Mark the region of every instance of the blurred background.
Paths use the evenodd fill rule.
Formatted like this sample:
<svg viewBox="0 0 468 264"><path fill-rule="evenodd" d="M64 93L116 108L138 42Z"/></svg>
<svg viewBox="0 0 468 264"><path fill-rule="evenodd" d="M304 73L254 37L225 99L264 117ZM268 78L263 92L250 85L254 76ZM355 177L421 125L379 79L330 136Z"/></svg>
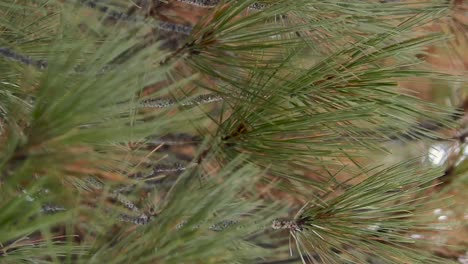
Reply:
<svg viewBox="0 0 468 264"><path fill-rule="evenodd" d="M468 76L468 0L455 0L450 15L440 21L435 22L420 30L434 32L448 33L452 37L445 43L428 47L425 59L430 65L435 70L463 76L464 81L449 81L417 79L401 82L401 86L409 90L415 95L425 100L448 106L459 108L465 112L463 116L457 119L456 129L441 131L449 139L427 143L392 143L390 147L394 153L381 158L385 162L391 163L413 157L422 157L421 162L430 164L435 167L442 167L446 173L440 179L440 184L435 188L431 190L431 195L434 199L440 198L435 208L426 216L434 220L434 225L443 224L436 227L436 232L429 234L413 233L412 237L425 241L435 242L429 249L437 253L436 254L463 264L468 264L468 129L468 86L466 80Z"/></svg>

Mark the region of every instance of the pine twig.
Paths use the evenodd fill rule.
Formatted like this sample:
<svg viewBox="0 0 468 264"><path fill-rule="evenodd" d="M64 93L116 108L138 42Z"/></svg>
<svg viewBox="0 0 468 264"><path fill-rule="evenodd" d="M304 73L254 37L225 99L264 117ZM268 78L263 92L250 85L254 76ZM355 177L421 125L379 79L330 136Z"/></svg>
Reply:
<svg viewBox="0 0 468 264"><path fill-rule="evenodd" d="M139 208L131 201L126 197L117 191L114 191L111 196L114 199L125 206L127 208L135 212L140 212Z"/></svg>
<svg viewBox="0 0 468 264"><path fill-rule="evenodd" d="M274 230L288 230L295 231L299 232L304 230L303 224L299 221L293 220L278 219L274 219L271 224L270 228ZM227 219L229 220L224 220L217 222L213 224L208 227L209 230L219 232L224 230L235 225L241 224L236 220L231 220ZM187 220L183 220L176 226L176 230L177 230L183 227L187 224ZM191 228L196 229L200 228L201 224L197 224Z"/></svg>
<svg viewBox="0 0 468 264"><path fill-rule="evenodd" d="M270 6L269 4L263 3L253 3L253 4L248 6L248 9L256 11L260 11Z"/></svg>
<svg viewBox="0 0 468 264"><path fill-rule="evenodd" d="M154 173L157 174L166 173L177 172L181 172L186 170L187 169L183 164L179 163L175 163L171 165L157 165L154 169Z"/></svg>
<svg viewBox="0 0 468 264"><path fill-rule="evenodd" d="M197 144L201 142L202 140L201 136L192 135L184 133L177 133L173 134L168 134L163 136L147 138L149 139L146 142L147 144L158 145L176 146L193 144Z"/></svg>
<svg viewBox="0 0 468 264"><path fill-rule="evenodd" d="M303 229L303 228L302 224L297 221L293 220L278 219L274 219L271 226L273 230L286 230L284 229L295 231L302 231Z"/></svg>
<svg viewBox="0 0 468 264"><path fill-rule="evenodd" d="M398 134L390 137L389 140L398 140L402 139L407 140L414 140L416 136L423 136L420 131L430 132L431 131L437 131L445 127L443 124L432 120L424 120L419 122L415 125L410 128L408 132ZM449 116L450 121L456 122L464 117L465 105L460 105L462 106L457 107L455 111ZM450 138L442 137L437 137L434 139L442 141L451 140L455 139L464 141L465 136L462 134L458 136Z"/></svg>
<svg viewBox="0 0 468 264"><path fill-rule="evenodd" d="M134 23L138 22L147 24L146 18L141 16L135 15L128 15L123 12L115 11L117 10L112 10L106 6L100 6L96 0L92 1L86 0L81 0L80 3L92 9L97 10L104 14L109 18L119 21L129 22ZM183 34L186 35L190 35L193 29L192 27L163 21L156 21L158 22L150 27L155 27L161 30L170 32Z"/></svg>
<svg viewBox="0 0 468 264"><path fill-rule="evenodd" d="M48 62L44 60L36 60L28 56L23 55L5 47L0 47L0 55L8 59L19 62L25 65L32 66L42 70L48 67Z"/></svg>
<svg viewBox="0 0 468 264"><path fill-rule="evenodd" d="M175 1L187 4L192 5L203 8L213 8L217 5L218 5L220 1L218 0L175 0Z"/></svg>
<svg viewBox="0 0 468 264"><path fill-rule="evenodd" d="M122 222L126 222L131 223L138 225L145 225L149 223L152 219L152 217L145 215L147 214L142 214L139 216L133 216L126 214L121 214L118 216L118 220Z"/></svg>
<svg viewBox="0 0 468 264"><path fill-rule="evenodd" d="M222 101L223 99L224 98L217 94L204 94L197 96L193 99L180 102L180 105L185 106L190 106L197 105L206 104L214 102ZM147 108L166 108L174 106L178 102L174 100L167 98L157 98L155 99L149 99L145 100L141 103L142 107Z"/></svg>
<svg viewBox="0 0 468 264"><path fill-rule="evenodd" d="M183 34L184 35L190 35L193 29L191 26L188 26L177 24L164 21L159 21L156 25L156 26L158 29L170 32Z"/></svg>
<svg viewBox="0 0 468 264"><path fill-rule="evenodd" d="M239 223L239 222L235 220L223 220L213 224L208 227L209 230L217 232L220 232L234 225L240 224ZM185 219L178 224L176 226L176 230L179 230L187 224L187 222ZM193 225L192 229L198 229L202 226L199 224L194 226Z"/></svg>
<svg viewBox="0 0 468 264"><path fill-rule="evenodd" d="M25 55L19 53L12 50L8 48L2 47L0 47L0 56L4 56L3 57L20 63L28 66L32 66L40 70L44 70L49 67L49 63L46 59L41 59L37 60ZM116 65L105 65L98 73L98 74L102 74L103 73L108 72L116 68ZM85 69L84 69L78 65L74 68L74 72L78 74L79 74L85 71Z"/></svg>
<svg viewBox="0 0 468 264"><path fill-rule="evenodd" d="M0 55L8 59L19 62L25 65L33 66L41 70L45 70L48 66L48 62L42 59L38 60L33 59L28 56L18 53L10 49L4 47L0 47ZM220 95L214 94L202 94L190 100L181 102L180 105L184 106L188 106L206 104L214 102L222 101L224 99ZM174 100L166 98L156 98L154 99L150 99L144 100L141 104L142 107L147 108L165 108L173 106L178 102ZM107 71L113 67L110 65L103 69L103 71ZM76 72L78 73L81 71L76 68ZM170 25L170 23L167 24Z"/></svg>
<svg viewBox="0 0 468 264"><path fill-rule="evenodd" d="M45 204L47 205L43 205L41 209L41 212L48 214L51 214L67 210L64 207L50 204Z"/></svg>
<svg viewBox="0 0 468 264"><path fill-rule="evenodd" d="M202 8L213 8L217 6L220 2L219 0L174 0L176 1L195 6ZM260 11L268 7L269 5L270 4L262 3L253 3L246 8L249 10L256 11Z"/></svg>

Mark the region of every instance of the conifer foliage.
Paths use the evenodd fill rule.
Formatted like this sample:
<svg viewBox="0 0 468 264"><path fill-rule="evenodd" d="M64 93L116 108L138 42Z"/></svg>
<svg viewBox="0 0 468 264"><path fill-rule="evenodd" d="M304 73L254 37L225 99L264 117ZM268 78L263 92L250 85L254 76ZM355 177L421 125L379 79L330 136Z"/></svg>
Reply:
<svg viewBox="0 0 468 264"><path fill-rule="evenodd" d="M425 251L408 233L412 230L430 230L431 226L423 217L430 200L424 193L442 172L422 167L416 159L385 168L369 158L373 153L386 151L384 143L391 141L433 140L442 138L430 127L450 127L455 111L425 102L401 92L398 81L408 77L453 78L425 70L420 58L426 46L448 37L440 34L414 34L414 29L444 16L449 8L447 1L381 2L368 0L283 0L279 1L215 0L0 0L0 165L0 263L368 263L448 263Z"/></svg>

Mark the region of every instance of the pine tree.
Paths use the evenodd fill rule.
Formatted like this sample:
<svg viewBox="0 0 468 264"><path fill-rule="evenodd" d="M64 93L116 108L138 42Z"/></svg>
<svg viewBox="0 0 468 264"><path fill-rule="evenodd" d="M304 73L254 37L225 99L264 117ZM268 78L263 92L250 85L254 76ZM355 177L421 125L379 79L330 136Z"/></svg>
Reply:
<svg viewBox="0 0 468 264"><path fill-rule="evenodd" d="M425 250L424 246L409 235L412 230L429 231L434 227L425 217L432 200L427 191L444 171L421 165L419 159L384 166L371 156L387 151L387 143L446 139L437 129L453 127L460 114L456 110L423 101L402 91L398 81L412 77L458 79L453 76L428 70L422 59L427 45L449 39L445 34L414 34L414 30L447 15L451 5L445 1L400 2L387 1L285 0L279 1L217 0L0 0L0 108L1 112L0 263L396 263L450 263Z"/></svg>

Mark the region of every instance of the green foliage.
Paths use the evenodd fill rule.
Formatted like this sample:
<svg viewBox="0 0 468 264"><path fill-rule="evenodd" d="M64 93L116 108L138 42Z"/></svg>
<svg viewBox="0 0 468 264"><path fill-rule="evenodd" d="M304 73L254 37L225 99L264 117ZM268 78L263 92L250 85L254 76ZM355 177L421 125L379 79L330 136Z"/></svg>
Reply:
<svg viewBox="0 0 468 264"><path fill-rule="evenodd" d="M19 185L10 185L16 179L16 175L10 175L10 180L2 184L2 191L0 195L1 202L0 207L2 211L0 218L0 234L2 263L28 263L35 262L39 260L51 259L57 261L59 257L71 254L79 254L86 246L74 245L63 239L71 237L57 235L52 232L53 228L64 224L72 220L73 213L73 209L63 212L59 209L56 214L48 214L55 209L46 205L61 196L62 190L55 182L54 192L49 192L46 186L53 186L54 184L50 179L44 178L38 180L34 183L19 189Z"/></svg>
<svg viewBox="0 0 468 264"><path fill-rule="evenodd" d="M410 247L414 242L408 235L409 231L424 230L430 222L424 219L424 211L430 211L430 206L421 201L424 190L430 187L429 183L440 175L440 171L427 169L422 171L412 161L375 172L365 172L371 175L361 182L345 190L345 192L335 197L327 195L320 200L311 201L303 210L299 221L304 222L303 227L306 231L294 234L297 245L311 252L316 252L324 263L340 263L340 259L346 259L354 263L364 263L369 256L355 254L354 249L359 247L368 254L376 256L383 263L439 263L443 260L417 251ZM335 251L340 251L347 246L350 250L344 249L338 257ZM391 250L392 246L399 250ZM320 250L315 249L322 246Z"/></svg>
<svg viewBox="0 0 468 264"><path fill-rule="evenodd" d="M189 172L181 177L179 181L165 199L156 204L154 209L157 213L154 217L153 223L140 227L129 235L126 230L116 235L102 234L104 242L108 239L106 244L97 244L91 251L90 259L84 259L82 263L101 263L111 258L116 263L148 263L152 262L179 263L191 262L196 263L250 263L256 259L269 256L270 252L254 244L251 237L263 231L275 216L278 217L282 211L278 205L273 204L269 205L260 203L254 189L255 179L259 176L259 171L249 166L240 167L241 163L239 159L224 167L218 174L220 178L216 182L208 181L202 186L192 176L201 173L197 170ZM227 220L238 222L230 226L217 230L212 227ZM110 240L111 236L118 238Z"/></svg>
<svg viewBox="0 0 468 264"><path fill-rule="evenodd" d="M451 127L453 110L424 102L401 92L398 81L408 77L453 78L414 67L424 64L418 58L424 47L447 37L439 35L411 36L413 30L444 14L445 6L440 3L377 3L373 1L271 1L259 8L253 0L225 1L206 11L206 16L193 27L174 24L140 12L126 13L133 3L125 1L24 1L0 0L0 49L1 173L0 262L67 263L253 263L290 259L293 248L287 239L293 239L299 260L312 263L362 263L376 254L386 263L439 263L439 259L423 253L408 235L409 230L430 230L430 225L418 219L425 210L426 202L422 193L441 172L419 168L417 162L400 164L389 168L366 170L355 160L368 156L371 151L387 151L381 143L392 140L425 140L441 136L420 124L426 119L440 127ZM173 49L166 49L163 31L187 36ZM274 218L290 217L289 236L271 226ZM172 146L193 147L193 157L183 162Z"/></svg>

